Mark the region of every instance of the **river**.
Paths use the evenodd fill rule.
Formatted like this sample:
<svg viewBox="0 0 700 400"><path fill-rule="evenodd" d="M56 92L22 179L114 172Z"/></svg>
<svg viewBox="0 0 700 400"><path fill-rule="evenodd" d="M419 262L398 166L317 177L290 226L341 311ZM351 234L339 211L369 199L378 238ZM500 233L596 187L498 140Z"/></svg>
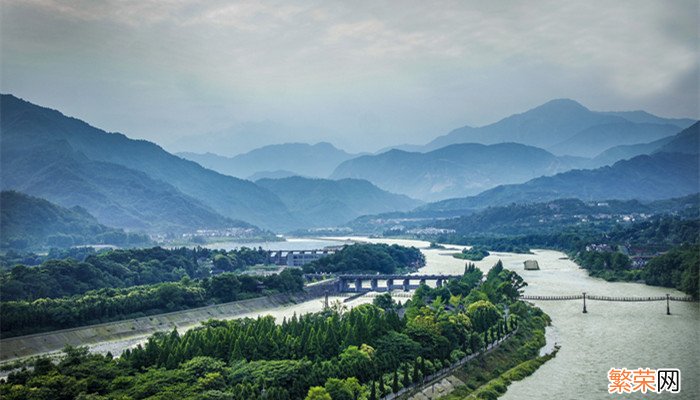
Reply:
<svg viewBox="0 0 700 400"><path fill-rule="evenodd" d="M537 399L609 399L614 397L607 393L607 372L611 367L633 369L640 368L680 368L682 375L682 388L679 394L662 396L650 394L646 397L671 397L677 399L700 399L700 309L697 303L671 302L671 316L665 314L665 302L647 302L633 303L588 301L588 314L583 314L581 300L567 301L535 301L552 319L552 328L546 332L550 347L555 340L561 347L556 357L543 365L531 376L519 382L514 382L502 398L506 400ZM531 295L570 295L584 292L597 295L624 296L658 296L668 293L679 296L684 294L674 290L633 283L613 283L590 277L561 252L535 249L533 256L496 252L475 264L485 272L500 259L505 267L519 273L529 285L523 291ZM426 257L426 266L420 269L420 273L462 274L466 262L450 255L463 247L447 245L448 249L429 249L427 242L411 240L393 240L352 237L356 241L368 241L419 247ZM272 242L256 244L269 249L314 249L349 241L348 237L315 239L294 239L287 242ZM255 317L259 315L272 315L277 318L321 310L322 305L319 299L238 316ZM91 350L99 352L111 351L116 354L145 340L145 336L91 344ZM537 271L524 271L523 260L536 259L541 269ZM250 244L218 243L208 247L229 249ZM349 303L350 307L370 301L372 298L362 297ZM626 398L642 398L641 393L634 393ZM192 321L191 325L182 326L181 331L195 325L199 321Z"/></svg>
<svg viewBox="0 0 700 400"><path fill-rule="evenodd" d="M625 398L651 398L700 399L700 309L697 303L671 302L671 316L666 315L665 302L644 302L634 303L587 301L588 314L582 314L582 300L567 301L535 301L552 319L552 326L547 339L562 346L556 357L546 363L531 376L510 386L502 399L508 400L541 399L608 399L621 397L608 394L607 389L608 382L607 373L611 367L633 369L642 368L680 368L682 377L681 393L665 395L633 393ZM545 250L535 250L533 255L494 253L475 264L485 272L500 259L505 267L519 273L528 284L523 293L531 295L571 295L586 292L590 294L617 296L659 296L668 293L678 296L685 295L675 290L634 283L609 282L588 276L586 272L560 252ZM465 261L453 258L449 253L459 251L462 247L445 245L453 250L427 249L428 243L420 241L353 238L359 240L420 247L426 258L426 265L420 273L463 273ZM540 271L525 271L522 263L528 259L538 260Z"/></svg>

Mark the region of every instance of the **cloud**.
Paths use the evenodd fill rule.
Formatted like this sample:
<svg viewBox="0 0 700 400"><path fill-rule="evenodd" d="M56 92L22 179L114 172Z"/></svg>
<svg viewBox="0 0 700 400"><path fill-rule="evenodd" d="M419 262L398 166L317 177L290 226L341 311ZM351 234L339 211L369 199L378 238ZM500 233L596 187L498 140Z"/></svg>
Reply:
<svg viewBox="0 0 700 400"><path fill-rule="evenodd" d="M698 4L694 1L671 2L640 0L565 2L546 0L522 2L498 1L447 1L361 2L319 1L291 2L275 1L96 1L6 0L1 8L2 89L42 100L112 128L157 140L163 135L185 135L187 129L216 130L247 121L275 120L282 124L324 126L331 136L355 135L385 141L378 146L401 140L418 142L455 127L455 123L483 124L551 97L574 97L594 108L628 109L648 105L658 114L698 116L697 88L682 85L699 72L698 30ZM76 93L101 99L93 104L70 97ZM104 104L118 108L107 112L99 107ZM480 109L479 104L491 104L494 108ZM46 85L52 85L53 93L46 94ZM368 114L375 123L366 124Z"/></svg>

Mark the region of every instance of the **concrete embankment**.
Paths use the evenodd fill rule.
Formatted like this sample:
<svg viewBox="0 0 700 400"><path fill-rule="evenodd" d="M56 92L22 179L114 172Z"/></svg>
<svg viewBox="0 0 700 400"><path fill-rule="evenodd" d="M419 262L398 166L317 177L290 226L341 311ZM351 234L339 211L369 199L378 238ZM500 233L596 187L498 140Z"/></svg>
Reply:
<svg viewBox="0 0 700 400"><path fill-rule="evenodd" d="M208 306L199 308L87 326L48 332L0 340L0 363L12 360L59 351L67 345L76 346L87 346L114 341L140 343L146 337L158 331L168 331L174 328L181 330L189 328L209 319L230 319L242 315L302 302L321 297L327 292L332 293L335 286L333 282L327 282L307 286L304 293L294 294L282 294Z"/></svg>

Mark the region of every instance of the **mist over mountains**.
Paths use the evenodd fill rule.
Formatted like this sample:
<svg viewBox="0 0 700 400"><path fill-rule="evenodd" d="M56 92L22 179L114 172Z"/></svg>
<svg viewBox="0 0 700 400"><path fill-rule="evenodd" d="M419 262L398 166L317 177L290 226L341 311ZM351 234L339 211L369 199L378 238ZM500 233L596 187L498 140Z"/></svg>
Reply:
<svg viewBox="0 0 700 400"><path fill-rule="evenodd" d="M105 132L76 119L67 117L57 111L37 106L10 95L2 95L2 163L3 189L15 189L48 199L68 207L80 205L111 226L118 227L156 229L158 224L181 220L180 226L197 226L226 225L244 216L248 222L274 228L278 220L289 222L293 218L275 195L251 182L220 174L169 153L153 143L141 140L133 140L121 134ZM155 224L139 226L138 220L159 221ZM145 208L150 214L143 218L136 213ZM182 214L177 219L172 213ZM70 182L75 188L66 187Z"/></svg>
<svg viewBox="0 0 700 400"><path fill-rule="evenodd" d="M432 151L424 153L391 150L381 154L362 156L345 162L339 165L330 177L334 179L352 178L365 179L388 191L405 194L412 197L428 201L475 194L501 184L523 182L536 177L568 170L577 166L569 160L557 157L542 149L515 143L503 143L491 145L469 143L451 145Z"/></svg>
<svg viewBox="0 0 700 400"><path fill-rule="evenodd" d="M0 248L21 248L46 246L63 247L86 244L108 244L121 246L128 245L148 245L149 241L147 236L130 234L118 229L114 229L101 224L82 207L64 208L45 200L14 191L2 191L0 195L2 230L0 230Z"/></svg>
<svg viewBox="0 0 700 400"><path fill-rule="evenodd" d="M566 99L556 99L522 113L510 116L492 124L477 128L467 126L459 128L426 144L422 149L429 151L452 144L470 142L488 144L504 142L514 142L543 148L559 155L565 155L589 157L605 150L593 139L604 137L608 147L619 145L646 142L666 136L689 126L696 121L688 119L665 119L641 111L629 112L600 112L592 111L574 100Z"/></svg>
<svg viewBox="0 0 700 400"><path fill-rule="evenodd" d="M380 189L366 180L350 179L333 180L323 179L312 179L295 176L281 179L264 179L256 181L257 184L271 191L280 197L290 211L297 215L299 219L305 221L302 227L306 228L329 227L341 225L365 214L375 214L392 211L409 211L423 203L403 195L394 194Z"/></svg>
<svg viewBox="0 0 700 400"><path fill-rule="evenodd" d="M642 111L626 112L594 112L570 99L553 100L531 110L505 118L493 124L480 128L462 127L423 146L398 146L412 151L392 149L380 154L351 159L338 166L331 177L367 179L383 189L428 201L468 196L508 183L522 183L541 176L552 175L574 169L596 168L644 154L660 151L675 152L671 149L660 150L662 146L674 140L674 135L695 122L689 119L665 119Z"/></svg>
<svg viewBox="0 0 700 400"><path fill-rule="evenodd" d="M381 212L394 207L404 210L421 204L414 200L384 192L367 182L348 181L332 182L333 188L324 193L329 197L317 200L327 205L323 213L314 213L314 220L309 219L310 213L292 212L273 191L249 181L218 173L191 161L172 155L151 142L130 139L122 134L106 132L53 110L34 105L10 95L2 95L0 106L2 110L1 138L2 152L2 189L19 191L46 199L64 207L80 206L96 217L99 222L111 227L150 232L177 232L205 228L246 227L253 224L263 228L283 231L312 226L346 222L364 212ZM343 157L347 154L324 143L314 146L299 144L299 148L319 149ZM347 194L343 204L333 202L343 191ZM317 157L316 169L323 163L324 157ZM281 146L273 146L261 152L276 151Z"/></svg>
<svg viewBox="0 0 700 400"><path fill-rule="evenodd" d="M100 226L153 233L190 231L202 228L257 227L283 232L309 228L340 226L363 215L409 211L417 207L424 212L477 209L495 205L538 202L564 198L659 200L698 192L698 123L683 119L665 119L642 112L594 112L571 100L556 100L481 128L461 127L415 151L393 149L377 154L353 155L325 142L315 144L293 143L266 146L232 157L190 153L172 155L156 144L104 131L50 109L41 107L9 95L1 95L1 190L14 190L44 199L68 210L78 206ZM423 201L438 201L423 206Z"/></svg>
<svg viewBox="0 0 700 400"><path fill-rule="evenodd" d="M328 177L339 164L356 156L336 148L328 142L321 142L313 145L302 143L289 143L265 146L233 157L227 157L209 153L202 154L192 153L178 153L179 156L196 162L203 166L224 174L241 178L254 180L259 179L262 175L271 174L277 171L284 171L288 174L315 177Z"/></svg>
<svg viewBox="0 0 700 400"><path fill-rule="evenodd" d="M499 186L472 197L445 200L425 206L429 210L472 209L514 203L533 203L565 198L575 198L585 200L609 199L624 200L635 199L649 201L685 196L699 191L700 174L698 168L699 162L697 154L666 153L662 152L651 155L643 155L627 160L620 161L613 165L591 170L574 170L548 177L540 177L521 184Z"/></svg>

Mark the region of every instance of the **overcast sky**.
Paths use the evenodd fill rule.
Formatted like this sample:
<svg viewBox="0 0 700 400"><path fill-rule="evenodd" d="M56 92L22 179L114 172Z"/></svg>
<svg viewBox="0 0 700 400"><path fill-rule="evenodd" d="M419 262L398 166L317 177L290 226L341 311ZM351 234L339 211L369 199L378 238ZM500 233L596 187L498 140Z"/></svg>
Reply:
<svg viewBox="0 0 700 400"><path fill-rule="evenodd" d="M272 142L329 141L350 151L364 151L401 143L424 143L459 126L487 124L555 98L572 98L595 110L646 110L662 116L699 118L699 62L698 1L492 1L314 1L248 2L172 0L94 1L2 0L0 11L1 69L0 90L54 108L104 129L154 141L171 150L210 151L229 154Z"/></svg>

